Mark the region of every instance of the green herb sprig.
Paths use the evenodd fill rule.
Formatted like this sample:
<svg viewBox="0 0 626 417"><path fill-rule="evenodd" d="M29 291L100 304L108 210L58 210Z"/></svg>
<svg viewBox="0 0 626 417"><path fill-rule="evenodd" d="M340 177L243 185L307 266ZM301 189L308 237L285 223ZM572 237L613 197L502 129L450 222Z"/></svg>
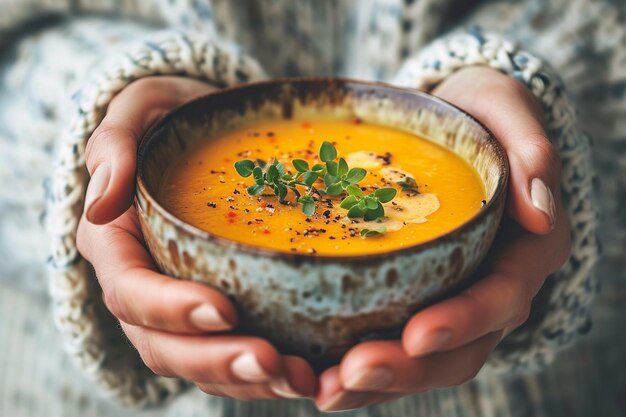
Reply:
<svg viewBox="0 0 626 417"><path fill-rule="evenodd" d="M419 193L418 185L415 179L407 176L407 177L400 181L396 182L396 184L400 185L402 188L402 192L404 192L410 195L414 195Z"/></svg>
<svg viewBox="0 0 626 417"><path fill-rule="evenodd" d="M384 217L384 208L382 204L389 202L396 196L397 192L395 188L388 187L377 189L373 192L367 195L363 195L363 191L357 186L349 185L347 189L348 196L344 198L340 204L340 207L348 210L347 216L353 219L362 217L366 220L374 220Z"/></svg>
<svg viewBox="0 0 626 417"><path fill-rule="evenodd" d="M381 228L373 229L362 229L359 234L363 237L373 237L380 236L386 233L386 227L379 227Z"/></svg>
<svg viewBox="0 0 626 417"><path fill-rule="evenodd" d="M234 165L235 169L239 175L245 178L252 176L255 183L247 188L247 192L252 196L262 195L266 188L270 188L279 198L280 203L284 203L290 189L293 192L298 203L302 204L302 211L307 216L312 216L316 210L316 205L324 195L335 196L346 194L345 198L341 201L340 206L348 211L347 216L352 219L361 218L372 220L383 218L385 214L383 204L389 202L396 196L397 192L395 188L388 187L377 189L365 196L358 184L368 174L365 169L356 167L350 168L346 160L342 157L337 160L338 156L335 145L325 140L320 147L319 154L320 163L310 166L306 160L300 159L292 159L292 164L296 172L285 172L284 165L276 159L269 165L265 161L239 160ZM365 236L385 233L384 227L376 230L368 230L369 234L361 234ZM316 188L315 184L320 179L326 187ZM304 187L305 193L300 192L296 186Z"/></svg>
<svg viewBox="0 0 626 417"><path fill-rule="evenodd" d="M235 169L239 175L246 178L252 176L255 183L247 188L248 195L257 196L263 193L266 187L271 188L278 197L280 202L284 202L290 187L298 196L299 193L295 186L300 183L290 174L285 172L284 165L276 159L270 165L265 162L257 159L256 163L250 160L243 160L237 161L234 165Z"/></svg>

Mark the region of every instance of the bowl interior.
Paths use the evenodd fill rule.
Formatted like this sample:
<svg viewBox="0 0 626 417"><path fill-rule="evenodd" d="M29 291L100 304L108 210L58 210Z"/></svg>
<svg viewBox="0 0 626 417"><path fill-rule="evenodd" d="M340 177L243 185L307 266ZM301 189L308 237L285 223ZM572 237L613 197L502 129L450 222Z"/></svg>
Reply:
<svg viewBox="0 0 626 417"><path fill-rule="evenodd" d="M474 167L483 182L487 196L485 210L504 193L508 179L508 166L504 150L486 128L465 112L433 96L414 90L403 89L381 84L332 78L278 80L253 84L222 90L195 100L180 107L156 123L146 134L139 148L138 161L138 176L139 192L146 191L156 208L172 218L159 204L157 196L167 169L182 153L201 142L209 140L221 132L249 125L262 120L293 118L300 119L331 118L340 119L359 118L365 122L387 126L419 135L440 144L454 152ZM202 238L207 233L186 224L187 228Z"/></svg>

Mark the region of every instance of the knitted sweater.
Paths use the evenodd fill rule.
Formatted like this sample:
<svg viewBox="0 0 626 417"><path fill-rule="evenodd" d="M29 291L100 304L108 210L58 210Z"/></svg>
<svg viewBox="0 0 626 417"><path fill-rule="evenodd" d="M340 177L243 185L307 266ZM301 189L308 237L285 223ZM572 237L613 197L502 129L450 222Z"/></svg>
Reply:
<svg viewBox="0 0 626 417"><path fill-rule="evenodd" d="M588 305L597 288L593 267L597 256L596 221L589 142L582 126L601 141L595 154L596 160L611 167L601 183L595 190L602 196L618 195L624 187L623 164L615 155L623 146L619 125L624 123L626 80L622 66L626 53L623 9L607 1L565 1L473 2L422 0L371 0L355 1L179 0L124 1L118 0L32 0L16 2L0 1L0 34L2 79L0 105L0 176L7 185L0 190L2 285L12 297L36 300L43 293L41 260L49 252L49 283L54 319L68 353L99 389L129 405L155 405L183 390L185 382L153 376L144 366L103 307L90 267L76 250L75 234L88 179L83 160L85 143L102 118L111 99L129 83L141 77L159 74L178 74L203 79L222 86L269 76L333 74L386 81L427 90L466 65L488 65L524 82L544 106L549 137L559 150L563 167L562 189L572 228L573 256L539 293L528 323L507 337L497 349L478 383L495 390L501 374L539 368L552 360L555 352L589 329ZM624 217L608 216L605 238L608 248L607 264L613 271L625 264L618 251L626 238ZM403 415L402 410L424 410L424 397L411 397L375 409L384 415ZM311 408L298 402L275 402L258 409L259 415L276 415L288 411L313 413ZM431 394L434 402L462 404L472 393L472 389ZM237 403L211 397L206 407L218 415L230 415ZM606 212L616 211L619 198L604 199ZM12 320L26 323L35 320L31 310ZM35 184L47 177L45 203ZM39 226L44 211L47 234ZM573 101L584 111L577 117Z"/></svg>

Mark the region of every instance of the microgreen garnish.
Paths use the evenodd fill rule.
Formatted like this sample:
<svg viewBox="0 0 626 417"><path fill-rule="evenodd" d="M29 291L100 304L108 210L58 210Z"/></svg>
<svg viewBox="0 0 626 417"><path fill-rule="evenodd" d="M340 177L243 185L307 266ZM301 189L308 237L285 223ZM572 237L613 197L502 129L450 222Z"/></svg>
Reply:
<svg viewBox="0 0 626 417"><path fill-rule="evenodd" d="M359 234L363 237L374 237L382 235L386 232L386 228L384 227L379 227L381 228L373 229L362 229Z"/></svg>
<svg viewBox="0 0 626 417"><path fill-rule="evenodd" d="M359 187L353 186L347 189L348 196L343 199L340 206L348 211L348 217L353 219L362 217L366 220L374 220L384 217L384 208L382 204L389 202L394 198L397 192L395 188L388 187L378 189L368 195L364 196L362 191Z"/></svg>
<svg viewBox="0 0 626 417"><path fill-rule="evenodd" d="M407 176L407 177L400 181L399 181L395 183L399 185L402 187L402 191L406 193L411 195L418 194L419 192L417 183L414 178L410 177Z"/></svg>
<svg viewBox="0 0 626 417"><path fill-rule="evenodd" d="M261 195L268 187L279 197L280 203L284 203L290 189L294 193L297 202L301 204L303 213L308 217L313 216L317 204L321 199L323 195L336 196L345 195L339 206L348 211L347 216L352 219L363 218L368 221L383 218L385 214L383 204L389 202L397 195L397 189L389 187L377 189L365 196L358 184L368 174L365 169L356 167L350 168L346 160L342 157L338 158L337 148L331 143L324 140L319 151L319 158L321 162L311 166L306 160L294 158L291 162L296 172L285 172L284 165L275 159L270 165L263 161L239 160L234 165L235 169L239 175L246 178L252 176L255 183L247 188L248 193L253 196ZM374 230L364 229L361 234L367 237L385 233L385 227Z"/></svg>

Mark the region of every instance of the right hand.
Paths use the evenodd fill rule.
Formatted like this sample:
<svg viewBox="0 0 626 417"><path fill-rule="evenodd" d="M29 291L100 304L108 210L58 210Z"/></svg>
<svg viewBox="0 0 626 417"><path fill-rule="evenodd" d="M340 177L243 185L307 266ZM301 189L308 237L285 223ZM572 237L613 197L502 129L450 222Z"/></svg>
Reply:
<svg viewBox="0 0 626 417"><path fill-rule="evenodd" d="M158 273L146 249L132 202L134 197L137 144L144 131L162 115L182 103L216 89L210 85L187 77L146 77L129 85L111 101L106 116L89 140L86 151L86 162L91 178L86 197L85 211L78 228L77 242L79 251L95 268L107 308L118 318L124 331L148 367L158 375L183 378L192 381L205 393L246 400L309 397L314 394L316 383L314 372L306 360L293 356L281 356L271 344L260 338L223 333L236 326L237 312L226 296L213 288L189 281L181 281Z"/></svg>

